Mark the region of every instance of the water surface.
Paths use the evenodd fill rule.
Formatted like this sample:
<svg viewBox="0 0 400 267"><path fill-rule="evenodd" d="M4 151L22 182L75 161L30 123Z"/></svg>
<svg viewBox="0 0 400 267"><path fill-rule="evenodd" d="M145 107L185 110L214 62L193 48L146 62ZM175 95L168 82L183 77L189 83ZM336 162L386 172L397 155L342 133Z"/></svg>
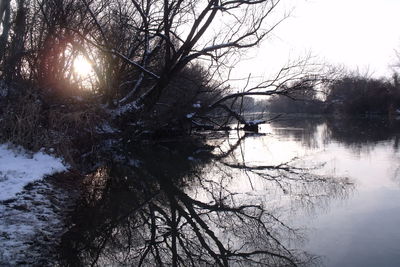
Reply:
<svg viewBox="0 0 400 267"><path fill-rule="evenodd" d="M136 143L128 140L120 147L115 146L108 158L96 172L86 178L83 196L76 210L72 215L73 227L64 235L60 250L60 264L72 265L196 266L264 266L313 265L336 266L398 266L400 262L400 232L398 228L400 221L400 177L399 128L398 124L380 119L362 120L287 118L261 127L260 134L247 134L238 130L218 135L211 133L188 139L155 141Z"/></svg>

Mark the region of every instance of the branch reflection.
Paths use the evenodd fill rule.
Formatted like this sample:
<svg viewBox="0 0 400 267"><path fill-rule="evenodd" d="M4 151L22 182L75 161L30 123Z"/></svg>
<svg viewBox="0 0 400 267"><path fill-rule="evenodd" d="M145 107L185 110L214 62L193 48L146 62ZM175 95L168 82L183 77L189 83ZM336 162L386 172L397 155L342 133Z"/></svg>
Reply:
<svg viewBox="0 0 400 267"><path fill-rule="evenodd" d="M60 250L60 264L71 266L89 265L96 266L122 265L141 266L294 266L318 264L318 259L293 245L303 239L302 231L293 227L285 218L288 211L288 202L311 209L333 198L345 197L353 187L347 179L330 178L311 174L310 170L296 167L289 162L280 165L248 166L244 161L240 164L234 164L229 160L231 153L240 148L242 137L224 153L212 154L210 147L194 142L173 142L141 146L136 146L133 156L142 160L136 163L130 157L120 158L86 177L81 202L72 216L73 226L63 237ZM280 197L271 199L272 192ZM249 187L249 179L253 183Z"/></svg>

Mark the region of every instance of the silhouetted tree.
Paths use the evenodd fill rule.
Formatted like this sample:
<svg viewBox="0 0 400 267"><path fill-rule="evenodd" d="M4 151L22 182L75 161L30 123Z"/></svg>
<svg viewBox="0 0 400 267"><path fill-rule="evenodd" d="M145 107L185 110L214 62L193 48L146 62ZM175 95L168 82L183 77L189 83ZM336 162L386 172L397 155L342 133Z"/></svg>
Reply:
<svg viewBox="0 0 400 267"><path fill-rule="evenodd" d="M329 93L327 94L326 101L328 105L328 110L331 112L337 112L347 114L359 115L378 114L388 114L390 109L400 105L397 101L397 94L391 83L383 79L376 79L359 76L346 76L341 79L339 79L332 83L329 89Z"/></svg>
<svg viewBox="0 0 400 267"><path fill-rule="evenodd" d="M273 96L269 99L268 104L268 111L272 112L283 113L303 113L320 114L324 112L324 104L322 100L317 96L318 90L314 87L316 86L315 81L311 80L301 80L288 85L288 93L284 95L279 95Z"/></svg>

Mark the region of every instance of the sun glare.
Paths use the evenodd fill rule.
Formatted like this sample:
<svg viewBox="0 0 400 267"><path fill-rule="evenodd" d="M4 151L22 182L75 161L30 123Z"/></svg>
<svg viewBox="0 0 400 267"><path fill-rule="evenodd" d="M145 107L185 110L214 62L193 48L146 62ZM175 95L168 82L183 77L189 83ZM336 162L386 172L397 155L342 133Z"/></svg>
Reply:
<svg viewBox="0 0 400 267"><path fill-rule="evenodd" d="M92 72L92 67L90 63L82 56L77 56L74 61L74 70L78 75L82 77L87 76Z"/></svg>

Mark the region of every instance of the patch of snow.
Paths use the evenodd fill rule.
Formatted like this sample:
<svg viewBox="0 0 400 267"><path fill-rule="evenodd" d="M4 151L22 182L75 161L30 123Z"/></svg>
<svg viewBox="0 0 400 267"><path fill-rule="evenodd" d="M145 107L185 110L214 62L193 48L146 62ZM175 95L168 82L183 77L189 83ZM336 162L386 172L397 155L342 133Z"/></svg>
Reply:
<svg viewBox="0 0 400 267"><path fill-rule="evenodd" d="M109 112L112 116L117 117L115 116L120 116L128 112L130 112L134 110L137 110L141 108L140 105L139 107L136 101L135 102L129 103L119 107L117 109L113 110L109 110Z"/></svg>
<svg viewBox="0 0 400 267"><path fill-rule="evenodd" d="M67 191L69 189L58 186L48 179L43 179L32 184L11 200L0 202L0 266L13 266L17 265L30 266L54 266L51 262L55 262L55 250L61 239L62 234L66 231L67 223L65 220L66 215L73 209L74 202L77 195Z"/></svg>
<svg viewBox="0 0 400 267"><path fill-rule="evenodd" d="M195 115L194 111L193 113L190 113L186 115L186 118L190 119L191 118Z"/></svg>
<svg viewBox="0 0 400 267"><path fill-rule="evenodd" d="M195 108L201 108L201 104L198 102L199 103L194 103L192 106Z"/></svg>
<svg viewBox="0 0 400 267"><path fill-rule="evenodd" d="M127 123L127 125L132 126L141 126L145 124L145 122L140 120L139 121Z"/></svg>
<svg viewBox="0 0 400 267"><path fill-rule="evenodd" d="M56 158L50 155L40 152L33 154L31 154L22 148L18 147L11 148L11 146L7 144L2 144L0 147L0 202L9 199L14 198L17 193L21 192L26 185L35 181L42 179L44 176L53 174L59 172L67 171L67 166L65 166L60 158Z"/></svg>
<svg viewBox="0 0 400 267"><path fill-rule="evenodd" d="M141 162L140 160L130 159L129 160L128 164L131 166L136 167L140 167L141 163Z"/></svg>
<svg viewBox="0 0 400 267"><path fill-rule="evenodd" d="M98 133L102 133L111 134L119 132L118 129L117 129L113 127L108 123L103 123L101 126L96 128L96 130Z"/></svg>
<svg viewBox="0 0 400 267"><path fill-rule="evenodd" d="M9 89L7 85L6 85L4 81L0 81L0 98L6 97L8 94Z"/></svg>
<svg viewBox="0 0 400 267"><path fill-rule="evenodd" d="M400 114L400 107L398 110L397 108L395 112L398 114Z"/></svg>
<svg viewBox="0 0 400 267"><path fill-rule="evenodd" d="M195 160L194 157L190 156L188 158L189 161L194 161Z"/></svg>
<svg viewBox="0 0 400 267"><path fill-rule="evenodd" d="M253 120L246 122L246 124L251 125L256 125L260 124L265 123L265 120Z"/></svg>

